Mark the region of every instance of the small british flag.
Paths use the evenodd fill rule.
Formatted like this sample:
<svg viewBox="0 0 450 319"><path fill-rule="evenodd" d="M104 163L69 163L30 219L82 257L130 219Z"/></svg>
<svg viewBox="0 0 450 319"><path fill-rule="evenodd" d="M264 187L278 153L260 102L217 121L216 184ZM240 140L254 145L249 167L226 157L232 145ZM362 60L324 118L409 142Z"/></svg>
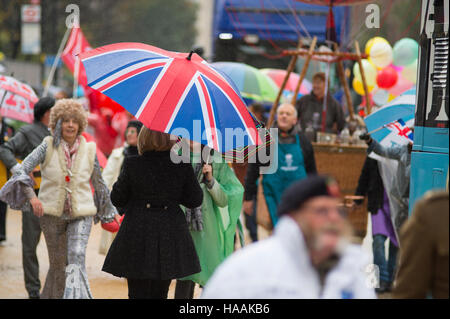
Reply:
<svg viewBox="0 0 450 319"><path fill-rule="evenodd" d="M406 138L410 141L413 142L413 132L410 127L406 126L405 122L401 119L398 119L397 121L387 124L386 127L390 129L392 131L397 132L398 135Z"/></svg>

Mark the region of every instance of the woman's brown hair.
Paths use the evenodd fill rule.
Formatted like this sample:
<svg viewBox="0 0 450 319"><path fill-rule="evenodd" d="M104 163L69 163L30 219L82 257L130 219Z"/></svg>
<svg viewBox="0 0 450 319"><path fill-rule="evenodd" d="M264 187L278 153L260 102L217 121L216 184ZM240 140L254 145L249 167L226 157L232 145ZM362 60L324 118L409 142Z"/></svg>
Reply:
<svg viewBox="0 0 450 319"><path fill-rule="evenodd" d="M161 132L148 129L147 127L143 126L138 136L138 141L137 145L138 149L138 153L141 155L147 151L169 151L176 142L176 140L171 140L171 135L166 133Z"/></svg>

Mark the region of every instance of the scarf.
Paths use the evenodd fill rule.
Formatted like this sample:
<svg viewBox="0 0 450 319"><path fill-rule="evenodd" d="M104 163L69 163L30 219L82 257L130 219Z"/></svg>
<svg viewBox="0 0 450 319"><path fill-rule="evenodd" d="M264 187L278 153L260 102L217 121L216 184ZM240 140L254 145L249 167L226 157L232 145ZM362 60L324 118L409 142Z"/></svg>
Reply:
<svg viewBox="0 0 450 319"><path fill-rule="evenodd" d="M188 224L193 231L202 231L203 229L202 212L202 207L201 205L193 209L187 208L186 209L186 219ZM205 178L202 172L202 167L203 167L202 163L196 163L196 164L194 168L194 173L200 183L204 182Z"/></svg>
<svg viewBox="0 0 450 319"><path fill-rule="evenodd" d="M68 174L65 178L66 183L67 187L70 182L72 174L71 169L80 144L80 139L81 138L77 137L74 143L70 148L69 144L65 141L61 139L61 144L65 158L67 164ZM64 205L64 212L69 216L71 215L72 211L72 207L71 192L67 192L67 196Z"/></svg>

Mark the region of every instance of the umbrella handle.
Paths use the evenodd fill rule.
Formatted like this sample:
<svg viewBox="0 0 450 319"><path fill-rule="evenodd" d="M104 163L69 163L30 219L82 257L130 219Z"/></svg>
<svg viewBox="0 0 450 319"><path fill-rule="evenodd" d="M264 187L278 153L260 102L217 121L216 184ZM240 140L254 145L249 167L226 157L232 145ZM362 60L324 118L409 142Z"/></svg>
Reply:
<svg viewBox="0 0 450 319"><path fill-rule="evenodd" d="M6 96L7 95L7 91L5 90L4 89L4 93L2 98L0 102L0 110L2 106Z"/></svg>
<svg viewBox="0 0 450 319"><path fill-rule="evenodd" d="M367 133L368 134L370 135L382 129L387 127L387 125L384 125L380 127Z"/></svg>
<svg viewBox="0 0 450 319"><path fill-rule="evenodd" d="M367 133L368 135L369 133L369 135L374 133L384 128L387 128L388 126L389 125L395 122L395 121L388 123L382 126Z"/></svg>

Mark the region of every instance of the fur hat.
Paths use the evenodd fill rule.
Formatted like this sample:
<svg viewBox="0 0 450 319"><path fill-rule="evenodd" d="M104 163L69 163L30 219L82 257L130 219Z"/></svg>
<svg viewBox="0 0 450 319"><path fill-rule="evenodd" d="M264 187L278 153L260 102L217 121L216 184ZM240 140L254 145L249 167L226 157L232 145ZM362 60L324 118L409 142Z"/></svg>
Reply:
<svg viewBox="0 0 450 319"><path fill-rule="evenodd" d="M83 107L80 103L73 99L59 99L55 104L51 111L50 115L50 119L49 128L52 130L53 134L61 132L56 132L55 128L58 126L59 129L58 121L61 120L60 123L66 119L72 118L77 122L79 126L78 135L80 135L85 129L88 123L87 120L87 113Z"/></svg>

